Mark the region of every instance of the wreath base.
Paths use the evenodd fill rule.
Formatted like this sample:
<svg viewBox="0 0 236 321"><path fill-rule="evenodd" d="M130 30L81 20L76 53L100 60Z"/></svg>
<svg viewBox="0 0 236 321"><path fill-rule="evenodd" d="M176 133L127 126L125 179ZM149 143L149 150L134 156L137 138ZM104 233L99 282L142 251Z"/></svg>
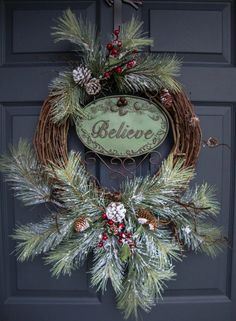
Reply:
<svg viewBox="0 0 236 321"><path fill-rule="evenodd" d="M172 149L173 156L176 162L180 157L185 159L184 165L185 167L194 166L198 158L201 146L201 131L199 121L194 112L193 106L184 92L172 93L172 97L173 101L170 107L165 108L169 117L171 123L174 141L174 145ZM39 161L44 165L46 165L51 162L60 166L67 161L68 157L67 142L69 126L69 121L66 122L60 125L53 123L51 115L51 106L50 97L48 97L43 104L38 123L34 139L34 143ZM160 100L159 97L150 98L154 101L152 102L160 104Z"/></svg>

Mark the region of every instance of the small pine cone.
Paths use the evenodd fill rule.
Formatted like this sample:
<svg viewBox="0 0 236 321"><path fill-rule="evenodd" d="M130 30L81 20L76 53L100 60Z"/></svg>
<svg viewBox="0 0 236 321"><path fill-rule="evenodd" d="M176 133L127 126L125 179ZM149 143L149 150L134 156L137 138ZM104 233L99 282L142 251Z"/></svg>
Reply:
<svg viewBox="0 0 236 321"><path fill-rule="evenodd" d="M157 229L158 225L158 222L156 218L149 210L143 208L139 208L137 212L138 221L141 225L142 224L148 225L150 230L153 230Z"/></svg>
<svg viewBox="0 0 236 321"><path fill-rule="evenodd" d="M164 107L168 107L167 108L171 106L173 101L172 98L172 97L168 90L166 89L162 89L160 92L160 100Z"/></svg>
<svg viewBox="0 0 236 321"><path fill-rule="evenodd" d="M110 226L110 230L114 235L118 235L119 234L119 230L117 226L113 224L113 225Z"/></svg>
<svg viewBox="0 0 236 321"><path fill-rule="evenodd" d="M73 78L75 82L76 83L82 86L84 86L90 81L91 77L91 71L87 68L83 66L78 66L77 68L73 70Z"/></svg>
<svg viewBox="0 0 236 321"><path fill-rule="evenodd" d="M86 84L85 83L85 88L88 95L93 95L93 96L97 94L101 91L101 85L99 79L93 78Z"/></svg>
<svg viewBox="0 0 236 321"><path fill-rule="evenodd" d="M115 192L111 193L107 193L106 195L107 199L108 199L113 202L120 202L121 198L121 193L119 192Z"/></svg>
<svg viewBox="0 0 236 321"><path fill-rule="evenodd" d="M87 229L90 227L88 226L90 226L88 221L86 217L84 216L82 216L78 218L74 221L74 230L77 232L82 232Z"/></svg>
<svg viewBox="0 0 236 321"><path fill-rule="evenodd" d="M216 137L209 137L206 143L207 146L210 147L214 147L218 146L220 142L219 141Z"/></svg>

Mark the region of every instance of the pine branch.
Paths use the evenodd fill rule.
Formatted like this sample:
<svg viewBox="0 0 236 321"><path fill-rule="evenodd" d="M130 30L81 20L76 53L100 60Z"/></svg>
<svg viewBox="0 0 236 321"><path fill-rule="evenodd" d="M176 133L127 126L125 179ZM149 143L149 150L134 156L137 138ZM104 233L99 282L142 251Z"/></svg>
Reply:
<svg viewBox="0 0 236 321"><path fill-rule="evenodd" d="M31 146L27 141L20 139L17 147L11 147L9 156L2 156L0 162L0 166L1 170L5 175L5 181L10 183L14 192L16 197L22 201L27 206L40 204L50 201L51 195L51 188L49 183L46 177L42 175L41 171L43 170L41 166L38 162L34 151Z"/></svg>
<svg viewBox="0 0 236 321"><path fill-rule="evenodd" d="M165 208L168 204L172 204L174 197L182 195L183 191L187 188L190 181L193 177L195 173L193 168L183 168L184 160L179 160L174 165L174 160L173 155L170 155L163 163L160 170L158 175L151 177L148 176L144 178L136 178L133 180L126 181L122 186L123 194L122 200L126 203L132 208L133 206L137 207L146 206L152 208L158 207Z"/></svg>
<svg viewBox="0 0 236 321"><path fill-rule="evenodd" d="M120 30L120 38L122 42L122 45L123 51L129 51L136 48L140 48L140 49L145 46L149 46L153 44L153 40L146 37L146 35L143 31L143 22L141 22L136 18L133 16L131 20L128 22L121 25Z"/></svg>
<svg viewBox="0 0 236 321"><path fill-rule="evenodd" d="M128 273L124 283L122 292L118 296L118 307L124 311L124 317L127 318L133 313L137 319L138 313L138 309L141 308L148 312L152 306L156 304L157 299L162 295L166 281L171 280L175 274L173 271L173 266L172 261L175 260L180 259L180 248L173 240L168 231L159 229L154 232L152 232L142 227L136 230L133 236L136 245L134 254L129 258Z"/></svg>
<svg viewBox="0 0 236 321"><path fill-rule="evenodd" d="M134 73L143 74L147 76L159 77L160 79L163 78L163 79L174 78L178 76L180 71L181 63L180 59L175 56L176 55L171 55L144 54L145 55L140 55L137 60L137 64L136 65L130 72Z"/></svg>
<svg viewBox="0 0 236 321"><path fill-rule="evenodd" d="M181 87L179 83L174 79L179 75L181 64L180 60L175 56L166 55L162 55L146 54L140 60L137 64L132 71L132 73L146 76L147 77L151 77L156 84L157 88L165 88L171 91L175 92L180 91Z"/></svg>
<svg viewBox="0 0 236 321"><path fill-rule="evenodd" d="M218 253L226 245L226 240L222 233L221 228L215 227L205 222L198 222L197 224L194 222L189 222L187 226L182 226L178 231L179 237L184 247L190 250L197 252L202 252L212 257L216 257Z"/></svg>
<svg viewBox="0 0 236 321"><path fill-rule="evenodd" d="M72 220L68 217L59 219L58 226L57 225L54 219L49 217L38 223L32 223L25 225L20 226L16 228L15 232L12 238L18 242L16 249L17 256L18 260L22 262L28 260L29 258L33 258L37 255L48 252L49 251L59 244L66 238L68 238L71 232L71 228L73 223L73 218ZM59 231L58 229L59 225Z"/></svg>
<svg viewBox="0 0 236 321"><path fill-rule="evenodd" d="M65 207L78 214L88 213L89 216L100 215L101 211L104 206L104 200L102 195L98 195L97 189L95 187L94 183L86 170L84 165L81 160L80 155L72 151L69 155L67 163L60 167L54 164L48 167L47 171L50 177L56 178L56 182L54 188L58 191L57 196L60 200L65 206Z"/></svg>
<svg viewBox="0 0 236 321"><path fill-rule="evenodd" d="M176 81L175 77L179 75L180 65L179 59L175 56L163 55L146 54L144 55L139 55L137 59L137 63L135 67L131 69L126 71L125 77L119 77L120 82L117 83L118 88L127 92L156 92L163 88L165 88L173 92L178 92L181 88L180 84Z"/></svg>
<svg viewBox="0 0 236 321"><path fill-rule="evenodd" d="M70 42L78 46L78 49L82 50L83 53L88 54L98 51L98 38L96 28L89 21L82 18L81 16L77 19L75 14L69 9L63 12L63 16L57 19L57 26L53 27L54 32L51 33L55 38L56 42L65 40Z"/></svg>
<svg viewBox="0 0 236 321"><path fill-rule="evenodd" d="M219 208L219 203L216 199L215 194L215 188L206 183L201 185L196 185L194 189L188 189L181 199L182 204L184 204L187 208L188 209L192 210L198 217L215 216L219 213L220 207Z"/></svg>
<svg viewBox="0 0 236 321"><path fill-rule="evenodd" d="M124 77L119 77L115 78L117 88L122 92L127 93L132 93L145 92L143 93L150 92L157 92L160 88L164 88L162 87L158 87L156 82L151 77L136 73L128 73L123 76Z"/></svg>
<svg viewBox="0 0 236 321"><path fill-rule="evenodd" d="M81 88L74 82L72 72L70 71L59 72L59 76L55 78L49 86L51 99L52 109L51 111L52 115L52 120L56 123L61 123L65 122L68 118L72 116L78 117L85 117L86 115L81 106L84 102L85 94L82 88Z"/></svg>
<svg viewBox="0 0 236 321"><path fill-rule="evenodd" d="M197 231L198 234L203 238L203 242L200 243L200 251L201 251L209 256L214 257L212 258L216 257L219 252L222 251L226 244L226 238L224 237L221 229L216 227L205 224L204 226L198 226Z"/></svg>
<svg viewBox="0 0 236 321"><path fill-rule="evenodd" d="M120 293L123 288L122 281L123 281L125 265L118 256L118 251L116 241L111 239L109 242L106 242L106 249L100 249L98 248L94 250L94 262L93 267L91 270L91 285L97 287L97 290L101 290L105 293L108 280L110 279L115 292Z"/></svg>
<svg viewBox="0 0 236 321"><path fill-rule="evenodd" d="M172 279L175 274L171 268L164 270L158 270L158 262L154 258L150 259L147 255L137 252L130 261L129 266L129 270L126 278L124 282L123 290L120 293L117 298L117 302L118 307L124 312L124 317L127 319L133 313L137 319L138 316L138 309L140 308L147 312L155 305L158 297L161 297L161 293L164 291L165 282Z"/></svg>
<svg viewBox="0 0 236 321"><path fill-rule="evenodd" d="M83 264L89 253L97 244L99 239L99 234L102 232L98 229L91 229L80 233L69 240L67 242L60 245L54 250L50 252L46 258L46 264L53 264L51 271L54 276L59 277L61 274L66 275L66 274L71 275L72 271L76 269Z"/></svg>
<svg viewBox="0 0 236 321"><path fill-rule="evenodd" d="M131 314L134 314L135 318L138 319L138 309L140 308L147 312L149 312L151 308L154 304L152 296L148 293L146 288L142 284L139 279L140 277L137 272L131 264L129 272L126 279L124 283L123 290L117 297L117 307L122 310L125 319L128 319ZM133 273L130 272L133 267Z"/></svg>

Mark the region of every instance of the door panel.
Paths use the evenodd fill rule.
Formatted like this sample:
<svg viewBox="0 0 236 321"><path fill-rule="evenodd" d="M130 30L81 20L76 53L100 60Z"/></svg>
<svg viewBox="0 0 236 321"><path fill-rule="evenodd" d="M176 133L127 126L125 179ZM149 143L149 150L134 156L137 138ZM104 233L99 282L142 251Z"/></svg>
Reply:
<svg viewBox="0 0 236 321"><path fill-rule="evenodd" d="M236 83L234 33L235 35L235 1L170 1L145 1L138 11L123 2L121 19L126 22L134 13L144 20L145 30L155 39L155 45L149 50L156 53L170 52L175 53L184 60L180 79L192 99L200 119L205 141L212 135L228 146L220 146L216 148L203 148L197 166L197 183L205 181L216 186L218 199L221 203L221 213L216 223L223 226L225 234L233 244L214 260L202 255L188 253L182 262L176 264L177 280L169 282L163 298L150 314L142 314L144 321L234 321L236 317L236 282L235 277L236 265L233 249L235 242L234 222L235 208L235 112L236 92L234 88ZM32 139L42 103L47 94L48 83L65 65L65 59L72 59L68 43L53 44L49 33L54 19L65 9L69 7L86 16L102 31L103 43L113 27L113 8L109 8L104 1L15 1L1 0L0 96L1 120L1 153L6 151L9 144L16 143L20 137ZM76 321L82 319L89 321L121 321L122 317L115 307L115 296L110 286L104 296L90 288L88 271L91 263L91 258L81 270L74 272L71 277L52 278L48 266L44 265L41 258L22 264L17 263L14 255L10 255L14 249L15 244L9 237L15 225L19 222L37 221L48 212L44 207L29 209L13 198L6 185L1 183L1 212L0 221L1 227L0 250L0 298L1 302L0 321L50 321L54 319L61 321ZM104 185L118 184L107 180L106 167L99 163L90 165L90 171L99 178ZM72 129L69 142L70 147L75 147L83 153L87 151L80 142ZM146 171L147 163L137 172L141 174ZM161 154L164 155L171 141L170 138Z"/></svg>

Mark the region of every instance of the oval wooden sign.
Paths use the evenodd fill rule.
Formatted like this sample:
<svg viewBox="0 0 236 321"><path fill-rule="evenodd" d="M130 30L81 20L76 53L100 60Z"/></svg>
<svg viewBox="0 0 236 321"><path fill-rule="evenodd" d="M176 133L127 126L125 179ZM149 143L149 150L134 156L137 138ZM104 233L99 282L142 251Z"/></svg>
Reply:
<svg viewBox="0 0 236 321"><path fill-rule="evenodd" d="M165 139L169 130L169 123L166 115L160 106L153 103L149 100L134 96L122 95L124 96L109 96L96 100L85 107L86 114L86 118L76 120L76 130L79 137L85 146L97 153L113 157L135 157L150 152L160 145Z"/></svg>

